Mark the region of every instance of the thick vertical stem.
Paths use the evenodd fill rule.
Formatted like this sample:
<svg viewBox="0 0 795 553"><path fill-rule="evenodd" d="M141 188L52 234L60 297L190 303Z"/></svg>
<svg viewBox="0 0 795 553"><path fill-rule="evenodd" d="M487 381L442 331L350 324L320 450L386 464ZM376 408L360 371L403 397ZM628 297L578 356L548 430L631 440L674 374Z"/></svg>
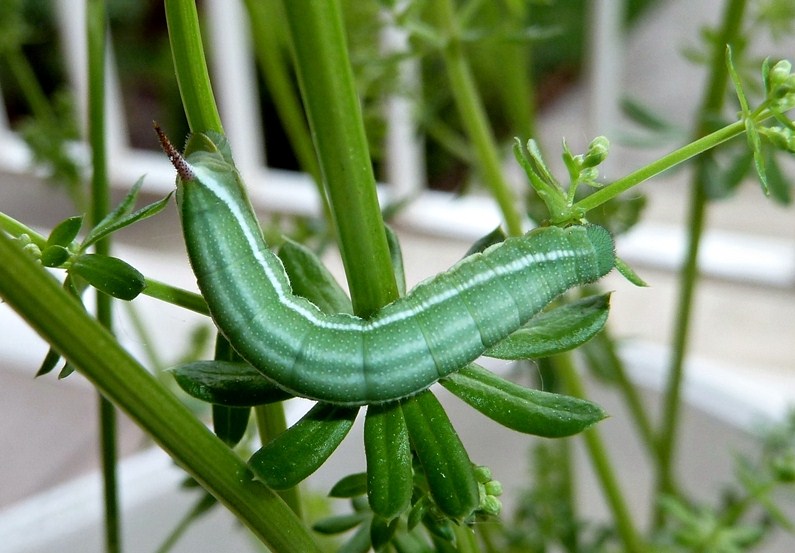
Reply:
<svg viewBox="0 0 795 553"><path fill-rule="evenodd" d="M191 131L196 132L214 131L222 133L223 129L209 77L199 24L195 0L165 0L164 4L173 60L183 106Z"/></svg>
<svg viewBox="0 0 795 553"><path fill-rule="evenodd" d="M0 233L0 297L23 318L107 397L123 410L192 476L246 525L274 552L319 551L304 525L275 494L253 478L245 463L215 436L183 405L128 354L106 330L87 314L82 306L64 291L51 275L27 255L4 233Z"/></svg>
<svg viewBox="0 0 795 553"><path fill-rule="evenodd" d="M359 101L354 83L338 1L286 0L283 4L290 31L298 78L323 177L337 228L342 256L355 313L366 317L398 296L382 218L376 194L375 183Z"/></svg>

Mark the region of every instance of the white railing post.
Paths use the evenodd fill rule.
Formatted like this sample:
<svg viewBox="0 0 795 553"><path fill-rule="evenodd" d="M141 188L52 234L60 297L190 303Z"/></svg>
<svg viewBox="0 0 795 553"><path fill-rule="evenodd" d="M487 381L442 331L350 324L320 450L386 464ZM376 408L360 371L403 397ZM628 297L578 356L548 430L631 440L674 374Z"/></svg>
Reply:
<svg viewBox="0 0 795 553"><path fill-rule="evenodd" d="M588 135L592 137L600 134L609 136L615 133L620 113L620 95L624 54L624 0L592 0L588 16L590 32L585 62L588 68Z"/></svg>
<svg viewBox="0 0 795 553"><path fill-rule="evenodd" d="M244 172L265 165L264 141L257 92L257 84L250 33L247 16L241 1L209 0L205 4L207 29L210 41L209 54L214 91L224 125L224 130L234 150L236 163Z"/></svg>
<svg viewBox="0 0 795 553"><path fill-rule="evenodd" d="M410 93L419 89L419 65L416 59L404 59L399 64L396 81L396 91L388 98L386 108L387 131L385 149L386 183L389 187L390 198L394 200L401 200L417 196L425 187L427 182L425 167L424 142L418 131L416 123L416 111ZM408 51L408 33L403 29L398 27L386 16L387 22L382 33L382 48L387 56ZM400 11L405 1L394 7L394 11Z"/></svg>
<svg viewBox="0 0 795 553"><path fill-rule="evenodd" d="M83 129L87 128L88 114L88 92L86 76L88 72L85 0L60 0L55 3L57 20L61 36L61 45L70 84L73 90L78 119ZM112 156L127 149L129 135L125 119L117 68L112 52L112 48L109 41L105 60L106 68L106 133L109 151Z"/></svg>

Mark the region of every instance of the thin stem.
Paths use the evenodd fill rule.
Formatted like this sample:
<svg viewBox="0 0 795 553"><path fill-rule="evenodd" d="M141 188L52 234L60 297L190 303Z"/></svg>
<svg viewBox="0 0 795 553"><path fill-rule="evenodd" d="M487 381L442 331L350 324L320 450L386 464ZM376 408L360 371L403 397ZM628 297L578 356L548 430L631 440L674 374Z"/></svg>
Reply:
<svg viewBox="0 0 795 553"><path fill-rule="evenodd" d="M18 46L5 52L5 59L22 93L29 105L32 113L36 118L50 123L54 123L56 118L48 99L37 78L30 64L20 48Z"/></svg>
<svg viewBox="0 0 795 553"><path fill-rule="evenodd" d="M453 530L456 537L457 553L479 553L481 550L475 534L474 528L464 525L454 525Z"/></svg>
<svg viewBox="0 0 795 553"><path fill-rule="evenodd" d="M166 538L155 553L167 553L171 552L178 541L186 532L194 521L211 507L215 502L214 498L203 493L203 496L199 499L191 510L186 513L182 519L178 522L176 526Z"/></svg>
<svg viewBox="0 0 795 553"><path fill-rule="evenodd" d="M299 83L339 238L340 248L355 314L366 317L398 296L380 208L376 194L375 182L360 106L353 78L338 1L286 0L283 5L289 27Z"/></svg>
<svg viewBox="0 0 795 553"><path fill-rule="evenodd" d="M677 312L674 322L673 350L663 402L663 411L658 443L658 458L656 490L658 494L671 493L675 490L674 464L678 424L681 407L681 390L684 373L684 360L687 352L692 311L698 277L698 254L705 224L708 201L706 167L709 158L705 156L698 160L691 186L691 198L689 212L688 244L684 265L680 274L680 289ZM720 112L724 102L729 76L725 60L725 45L734 43L739 35L747 4L747 0L731 0L726 5L720 31L719 38L715 40L711 65L711 75L702 104L698 125L694 132L695 136L703 136L709 128L710 119ZM654 514L656 525L663 524L663 511L659 507Z"/></svg>
<svg viewBox="0 0 795 553"><path fill-rule="evenodd" d="M588 211L597 207L625 192L635 186L693 157L703 153L745 132L745 121L738 121L700 138L617 180L591 194L574 204L573 208Z"/></svg>
<svg viewBox="0 0 795 553"><path fill-rule="evenodd" d="M147 278L143 294L195 312L204 315L209 315L209 310L205 301L201 295L152 279Z"/></svg>
<svg viewBox="0 0 795 553"><path fill-rule="evenodd" d="M196 293L179 288L154 279L146 278L146 285L142 293L154 298L195 312L204 315L209 315L209 310L202 296ZM4 231L13 237L27 236L33 244L42 249L46 246L46 237L22 223L4 213L0 212L0 230Z"/></svg>
<svg viewBox="0 0 795 553"><path fill-rule="evenodd" d="M430 4L435 13L436 22L446 35L448 45L442 50L450 80L452 94L467 134L473 145L477 160L478 167L486 184L495 198L503 214L509 235L521 235L523 229L515 195L509 183L505 180L502 170L499 152L466 57L459 34L454 7L451 0L439 0Z"/></svg>
<svg viewBox="0 0 795 553"><path fill-rule="evenodd" d="M609 459L605 445L597 429L591 428L582 433L589 456L591 462L616 525L618 535L627 553L641 553L646 550L643 547L629 508L620 489L619 482ZM562 355L555 358L567 390L575 397L585 398L586 394L581 379L572 363L569 355Z"/></svg>
<svg viewBox="0 0 795 553"><path fill-rule="evenodd" d="M654 428L639 393L639 389L632 383L627 375L625 364L616 351L616 341L609 333L609 329L605 329L593 340L592 344L601 351L601 355L606 356L605 362L612 368L614 378L630 413L630 417L633 422L640 437L649 454L651 459L655 459L657 451L657 442Z"/></svg>
<svg viewBox="0 0 795 553"><path fill-rule="evenodd" d="M105 124L105 66L106 24L105 2L101 0L89 0L86 6L88 61L88 87L89 139L92 155L91 199L90 218L93 226L105 218L110 208L110 201ZM108 553L121 552L120 525L117 482L117 467L118 461L115 407L99 393L98 404L105 521L105 548ZM113 320L111 296L96 291L96 308L97 320L111 332ZM110 255L110 240L106 237L95 245L96 254Z"/></svg>
<svg viewBox="0 0 795 553"><path fill-rule="evenodd" d="M280 40L284 31L284 17L279 0L245 0L252 32L253 44L261 75L265 82L282 125L301 169L312 176L322 203L323 214L330 228L333 219L328 199L324 189L321 172L308 126L293 79L289 71L289 64Z"/></svg>
<svg viewBox="0 0 795 553"><path fill-rule="evenodd" d="M245 5L249 15L254 47L261 74L264 79L289 141L302 170L310 174L318 185L320 193L325 197L322 187L322 178L307 122L303 112L299 98L289 71L289 65L285 57L280 39L283 32L284 17L279 0L245 0Z"/></svg>
<svg viewBox="0 0 795 553"><path fill-rule="evenodd" d="M40 234L23 223L11 217L4 213L0 212L0 230L2 230L14 237L19 237L25 235L29 237L32 243L42 249L46 246L46 237Z"/></svg>
<svg viewBox="0 0 795 553"><path fill-rule="evenodd" d="M129 415L132 420L151 435L175 461L221 502L275 552L319 551L306 528L278 496L253 478L245 463L216 437L182 404L120 346L114 337L87 314L82 306L62 289L57 281L4 234L0 233L0 296L58 351L108 398Z"/></svg>
<svg viewBox="0 0 795 553"><path fill-rule="evenodd" d="M209 310L204 299L201 295L170 285L154 279L146 278L146 285L142 293L153 298L190 310L203 315L209 315ZM0 212L0 229L14 237L26 236L30 238L31 242L41 249L45 247L47 239L43 235L4 213Z"/></svg>

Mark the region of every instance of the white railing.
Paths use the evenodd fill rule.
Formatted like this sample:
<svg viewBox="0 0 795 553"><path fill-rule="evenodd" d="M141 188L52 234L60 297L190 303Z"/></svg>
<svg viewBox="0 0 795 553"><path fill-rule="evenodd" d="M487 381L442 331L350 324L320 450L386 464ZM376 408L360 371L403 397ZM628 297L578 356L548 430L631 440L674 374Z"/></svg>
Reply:
<svg viewBox="0 0 795 553"><path fill-rule="evenodd" d="M305 215L319 213L319 200L308 176L269 168L263 157L263 138L256 98L255 64L242 2L226 0L209 0L202 3L208 15L206 33L215 91L227 134L234 147L236 159L251 189L252 202L262 210ZM459 197L426 189L422 145L412 119L413 106L404 96L392 98L387 105L386 182L379 189L384 200L409 197L415 198L398 219L401 226L432 234L470 239L480 236L498 224L501 218L493 201L483 197ZM578 135L612 134L617 117L621 78L626 54L620 32L623 2L595 0L591 4L591 32L584 104L587 108L586 129L577 129ZM790 237L777 239L711 231L704 256L704 272L726 278L784 286L795 284L795 245ZM146 173L145 189L159 195L174 188L172 171L163 155L130 148L113 54L108 52L107 127L111 160L111 180L117 186L126 187ZM86 51L84 0L57 0L55 4L66 72L74 90L80 119L86 121ZM682 248L682 233L666 223L641 225L621 246L623 255L632 261L668 270L677 264ZM0 170L22 173L29 171L29 155L24 145L10 130L6 119L0 116ZM402 49L406 39L398 29L388 29L383 36L383 49ZM416 68L406 64L400 77L410 86L418 80ZM506 158L506 165L515 173L512 160Z"/></svg>

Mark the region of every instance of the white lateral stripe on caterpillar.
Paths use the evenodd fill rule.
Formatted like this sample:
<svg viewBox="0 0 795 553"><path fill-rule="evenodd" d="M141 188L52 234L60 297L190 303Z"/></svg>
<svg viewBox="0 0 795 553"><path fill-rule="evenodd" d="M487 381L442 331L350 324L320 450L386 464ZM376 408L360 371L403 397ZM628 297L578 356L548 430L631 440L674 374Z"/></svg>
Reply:
<svg viewBox="0 0 795 553"><path fill-rule="evenodd" d="M242 357L278 385L295 394L330 403L352 405L385 402L412 395L477 358L486 349L512 333L557 296L571 287L594 281L608 272L614 265L613 240L604 228L593 226L539 229L519 238L511 238L463 260L449 270L416 286L408 295L393 302L367 320L346 314L325 314L306 299L294 295L280 260L268 249L222 136L194 135L188 145L186 158L170 157L182 163L178 186L178 203L189 256L200 288L218 327Z"/></svg>

